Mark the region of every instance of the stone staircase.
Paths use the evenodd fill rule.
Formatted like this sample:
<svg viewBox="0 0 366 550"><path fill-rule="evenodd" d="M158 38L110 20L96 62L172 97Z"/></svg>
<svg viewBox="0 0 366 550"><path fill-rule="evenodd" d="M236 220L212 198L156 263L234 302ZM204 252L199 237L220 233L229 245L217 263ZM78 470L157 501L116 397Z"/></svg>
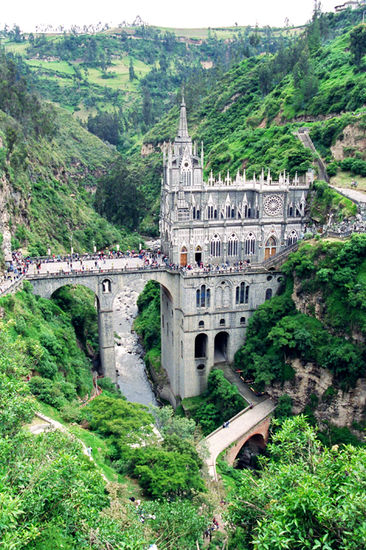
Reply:
<svg viewBox="0 0 366 550"><path fill-rule="evenodd" d="M326 170L326 166L316 149L309 135L309 128L303 127L298 130L295 134L305 147L311 150L316 156L315 161L318 167L319 175L319 179L323 180L329 183L329 177Z"/></svg>

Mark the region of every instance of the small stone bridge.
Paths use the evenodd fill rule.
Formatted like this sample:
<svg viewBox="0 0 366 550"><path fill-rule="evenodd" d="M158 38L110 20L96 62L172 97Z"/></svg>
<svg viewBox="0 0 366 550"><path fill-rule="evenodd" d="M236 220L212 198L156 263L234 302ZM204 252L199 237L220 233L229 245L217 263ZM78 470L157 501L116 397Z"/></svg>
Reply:
<svg viewBox="0 0 366 550"><path fill-rule="evenodd" d="M206 462L210 476L216 481L218 480L216 469L216 462L217 458L225 449L229 448L226 454L226 458L229 464L233 465L235 460L243 446L252 438L260 448L265 448L268 440L271 416L275 408L274 402L269 398L253 406L249 406L231 419L227 428L220 427L209 435L203 440L204 445L208 448L209 455Z"/></svg>

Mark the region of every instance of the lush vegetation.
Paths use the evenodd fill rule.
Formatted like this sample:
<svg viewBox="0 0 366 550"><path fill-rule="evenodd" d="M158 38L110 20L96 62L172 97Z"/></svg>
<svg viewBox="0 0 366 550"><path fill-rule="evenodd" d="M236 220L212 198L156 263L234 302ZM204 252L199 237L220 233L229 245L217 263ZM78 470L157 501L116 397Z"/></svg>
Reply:
<svg viewBox="0 0 366 550"><path fill-rule="evenodd" d="M203 435L207 435L213 431L246 407L247 403L239 393L238 388L225 379L223 371L216 369L210 372L208 379L207 389L201 396L190 398L185 398L182 403L183 409L187 415L195 420L202 430Z"/></svg>
<svg viewBox="0 0 366 550"><path fill-rule="evenodd" d="M310 203L309 216L315 222L321 224L326 224L330 217L336 222L355 217L357 213L357 205L349 199L341 195L335 191L324 181L319 181L314 183L312 191L308 202Z"/></svg>
<svg viewBox="0 0 366 550"><path fill-rule="evenodd" d="M124 248L137 245L140 238L129 234L124 230L112 225L96 214L90 189L96 185L97 177L106 171L107 167L117 156L114 151L80 126L69 114L40 100L32 90L29 80L23 76L21 69L13 57L0 51L0 64L1 95L0 104L0 172L1 184L0 193L6 197L14 248L22 247L33 255L46 255L49 245L53 253L70 250L71 243L75 250L92 250L94 240L99 249L118 242Z"/></svg>
<svg viewBox="0 0 366 550"><path fill-rule="evenodd" d="M105 384L103 394L82 408L78 397L92 390L90 365L81 348L91 354L96 344L96 319L92 296L87 289L66 287L59 290L53 301L33 296L29 283L24 283L24 291L0 299L0 410L2 420L0 430L0 494L1 508L0 535L3 546L10 549L87 548L103 549L109 547L143 550L148 544L158 540L168 549L180 548L190 550L197 540L201 541L211 508L209 502L202 511L205 487L200 472L202 464L194 445L196 429L194 421L174 417L172 409L166 408L155 412L161 436L152 430L155 419L145 407L128 402ZM32 421L35 410L39 409L60 420L72 423L64 433L58 431L32 435L24 425ZM137 479L144 493L154 500L144 500L139 508L129 500L130 496L140 497L140 489L124 478L126 474ZM86 443L98 446L94 451L98 466L84 455L80 442L72 434ZM99 467L111 478L112 467L123 484L115 483L107 487L99 472Z"/></svg>
<svg viewBox="0 0 366 550"><path fill-rule="evenodd" d="M143 291L138 298L137 303L139 314L134 323L134 328L141 338L145 351L145 361L148 367L152 367L158 374L161 370L161 364L160 360L161 350L160 314L160 285L153 281L149 281L146 285Z"/></svg>
<svg viewBox="0 0 366 550"><path fill-rule="evenodd" d="M259 457L260 468L257 472L246 470L239 472L225 466L224 470L226 479L234 479L234 487L231 491L228 518L235 528L228 545L229 549L244 550L251 548L262 550L269 548L275 550L285 548L292 550L311 548L338 549L357 549L363 546L366 532L364 489L366 482L364 465L366 457L366 449L349 446L323 448L314 429L307 423L304 417L300 416L285 420L279 430L272 434L271 442L267 448L267 457Z"/></svg>
<svg viewBox="0 0 366 550"><path fill-rule="evenodd" d="M235 363L238 368L242 369L246 377L254 378L257 387L263 389L274 380L288 381L295 375L291 363L295 357L307 362L312 362L333 372L335 384L344 389L354 385L358 378L365 375L366 363L366 349L356 335L365 333L366 325L365 284L365 263L366 239L364 235L354 235L351 239L345 243L324 241L314 244L304 244L297 252L292 254L283 268L287 276L287 284L285 292L260 306L249 322L245 344L236 354ZM305 296L313 311L313 315L301 313L297 310L291 297L294 281L296 285L296 293L298 297ZM311 298L320 294L322 301L322 313L315 316L315 306Z"/></svg>
<svg viewBox="0 0 366 550"><path fill-rule="evenodd" d="M77 326L82 343L87 344L89 336L86 328L88 324L88 315L93 317L91 311L93 300L86 289L79 289L75 291L74 312L70 313L62 309L52 301L33 295L30 283L24 283L24 290L14 295L8 295L0 300L0 304L3 314L1 322L1 331L12 344L16 346L24 364L28 367L30 376L29 387L30 391L42 401L60 409L70 401L76 400L78 395L85 396L92 390L91 363L80 348L76 339L75 329L72 325L72 319ZM92 330L93 335L90 344L96 346L94 326ZM84 317L85 312L85 320L78 324L77 316ZM70 290L69 303L73 300ZM10 353L5 346L4 353Z"/></svg>

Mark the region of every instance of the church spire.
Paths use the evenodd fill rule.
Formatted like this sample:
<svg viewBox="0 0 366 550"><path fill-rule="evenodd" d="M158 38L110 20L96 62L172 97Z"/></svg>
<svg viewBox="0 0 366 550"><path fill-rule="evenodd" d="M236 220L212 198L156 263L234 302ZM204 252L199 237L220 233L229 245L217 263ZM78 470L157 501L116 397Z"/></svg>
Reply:
<svg viewBox="0 0 366 550"><path fill-rule="evenodd" d="M184 141L186 141L190 140L189 134L188 133L188 129L186 113L186 106L183 94L182 96L182 102L180 108L180 119L178 132L177 137Z"/></svg>

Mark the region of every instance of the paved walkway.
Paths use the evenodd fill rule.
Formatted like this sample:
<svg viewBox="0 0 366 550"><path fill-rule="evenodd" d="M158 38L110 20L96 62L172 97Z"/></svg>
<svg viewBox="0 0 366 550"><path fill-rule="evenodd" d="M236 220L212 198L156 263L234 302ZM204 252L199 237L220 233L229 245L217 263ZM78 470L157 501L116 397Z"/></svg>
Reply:
<svg viewBox="0 0 366 550"><path fill-rule="evenodd" d="M225 378L232 384L236 386L241 396L246 400L249 405L252 404L254 405L263 401L266 400L266 396L257 396L250 388L240 377L238 373L234 372L230 365L226 364L217 365L224 373Z"/></svg>
<svg viewBox="0 0 366 550"><path fill-rule="evenodd" d="M332 187L341 194L345 195L353 201L359 203L366 203L366 192L364 192L360 190L345 188L338 188L340 187L330 186Z"/></svg>
<svg viewBox="0 0 366 550"><path fill-rule="evenodd" d="M216 461L219 454L242 437L270 414L276 408L274 403L271 399L267 399L257 404L252 408L247 408L231 419L227 428L218 428L203 440L206 445L209 453L208 457L205 461L208 467L210 476L217 481L216 465Z"/></svg>

